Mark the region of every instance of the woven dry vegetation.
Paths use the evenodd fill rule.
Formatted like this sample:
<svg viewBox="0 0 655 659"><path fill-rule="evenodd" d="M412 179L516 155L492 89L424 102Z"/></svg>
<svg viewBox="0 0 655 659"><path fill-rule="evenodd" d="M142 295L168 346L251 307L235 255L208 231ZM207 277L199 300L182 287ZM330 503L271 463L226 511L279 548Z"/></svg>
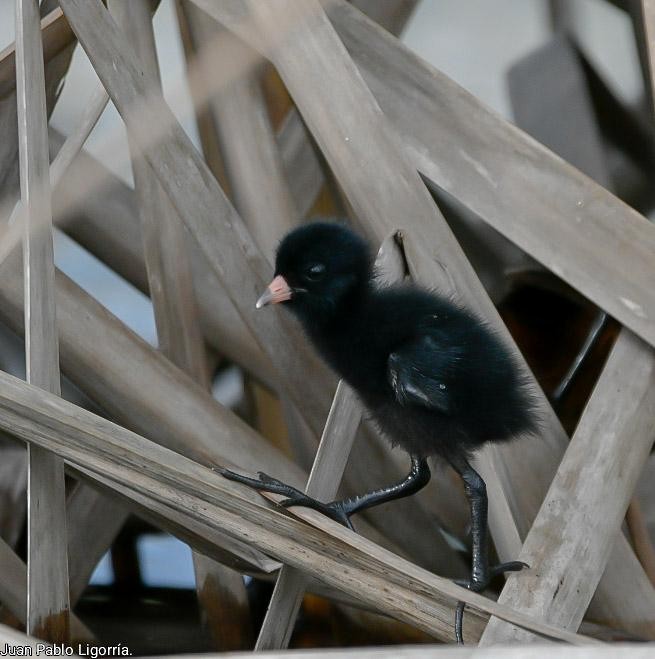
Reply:
<svg viewBox="0 0 655 659"><path fill-rule="evenodd" d="M151 20L158 1L133 0L16 0L16 43L0 52L0 338L21 362L25 337L26 381L0 371L0 636L3 644L36 646L37 640L105 646L122 642L136 653L316 648L299 655L354 656L521 656L523 644L544 643L543 656L648 656L655 638L654 488L648 479L655 428L655 227L644 217L655 208L655 0L614 1L631 19L647 91L642 107L630 107L616 97L569 36L571 2L549 1L553 39L508 72L516 125L509 124L397 40L417 1L406 0L175 0L187 65L186 80L193 98L202 153L197 151L163 98ZM453 584L469 571L468 509L459 481L445 468L421 494L357 516L357 534L306 508L283 510L268 498L220 476L212 467L221 464L251 474L261 469L322 499L364 491L396 479L407 468L405 455L392 451L366 418L356 397L313 353L295 322L278 310L256 311L254 302L271 277L275 246L284 233L315 215L343 216L379 250L377 265L385 281L411 280L461 300L497 330L531 380L543 421L540 436L484 449L475 462L489 489L493 551L500 561L521 559L531 566L479 596ZM152 299L159 349L150 346L53 265L53 228L59 229ZM173 534L192 548L197 592L176 595L165 606L139 582L133 539L142 529ZM131 189L82 148L108 103L114 104L126 126L135 189ZM75 48L83 48L99 79L83 99L79 125L65 138L47 126ZM210 395L215 373L233 364L245 380L243 403L231 410ZM117 583L103 594L87 586L94 568L111 547ZM455 606L464 600L466 649L453 647ZM404 646L358 651L366 645Z"/></svg>

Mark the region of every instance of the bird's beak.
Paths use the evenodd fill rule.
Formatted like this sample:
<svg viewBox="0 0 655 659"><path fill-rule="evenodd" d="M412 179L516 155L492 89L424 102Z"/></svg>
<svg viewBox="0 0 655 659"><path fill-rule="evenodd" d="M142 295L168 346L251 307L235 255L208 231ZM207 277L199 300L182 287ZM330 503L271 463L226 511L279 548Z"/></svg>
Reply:
<svg viewBox="0 0 655 659"><path fill-rule="evenodd" d="M292 290L284 278L280 275L277 275L272 281L256 303L256 308L259 309L269 304L274 304L290 300L292 296Z"/></svg>

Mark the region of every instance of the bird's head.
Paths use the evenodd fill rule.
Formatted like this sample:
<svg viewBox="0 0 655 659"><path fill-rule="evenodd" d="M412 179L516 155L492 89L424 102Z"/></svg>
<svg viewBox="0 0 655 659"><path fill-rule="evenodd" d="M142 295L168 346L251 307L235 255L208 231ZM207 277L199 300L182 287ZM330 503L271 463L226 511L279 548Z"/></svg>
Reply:
<svg viewBox="0 0 655 659"><path fill-rule="evenodd" d="M367 290L371 277L371 258L368 246L363 239L343 225L334 223L313 222L292 231L285 236L278 247L276 258L275 277L257 303L258 308L273 303L283 303L303 320L312 323L319 323L330 319L350 302L355 302Z"/></svg>

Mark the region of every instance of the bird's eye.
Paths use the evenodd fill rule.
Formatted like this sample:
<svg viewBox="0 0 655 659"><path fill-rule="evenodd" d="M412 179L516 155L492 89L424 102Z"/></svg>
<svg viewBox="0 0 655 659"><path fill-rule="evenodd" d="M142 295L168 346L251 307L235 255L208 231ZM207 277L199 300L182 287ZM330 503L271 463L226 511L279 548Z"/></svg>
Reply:
<svg viewBox="0 0 655 659"><path fill-rule="evenodd" d="M322 278L325 273L326 268L324 264L320 263L314 263L307 267L304 272L304 277L308 280L312 281L316 281Z"/></svg>

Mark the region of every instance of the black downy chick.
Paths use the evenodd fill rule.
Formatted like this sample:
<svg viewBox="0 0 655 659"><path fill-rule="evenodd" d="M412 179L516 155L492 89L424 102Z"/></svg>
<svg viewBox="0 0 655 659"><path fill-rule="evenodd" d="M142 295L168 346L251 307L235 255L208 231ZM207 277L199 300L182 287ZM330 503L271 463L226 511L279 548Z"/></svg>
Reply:
<svg viewBox="0 0 655 659"><path fill-rule="evenodd" d="M324 504L261 472L256 480L225 470L224 476L259 489L287 495L284 506L301 505L316 509L352 528L349 517L360 510L413 494L427 484L431 475L427 459L435 456L448 462L462 477L470 505L472 525L472 579L462 585L480 592L495 575L525 567L520 561L488 566L487 500L485 483L468 461L473 452L487 442L502 442L537 430L535 407L525 382L507 349L485 323L452 301L407 284L378 289L374 283L371 252L364 240L343 225L315 222L289 232L277 250L275 278L257 303L257 307L280 302L297 316L310 339L327 363L356 391L385 437L408 452L412 462L409 475L398 484L344 500ZM463 603L457 609L456 637L462 643Z"/></svg>

